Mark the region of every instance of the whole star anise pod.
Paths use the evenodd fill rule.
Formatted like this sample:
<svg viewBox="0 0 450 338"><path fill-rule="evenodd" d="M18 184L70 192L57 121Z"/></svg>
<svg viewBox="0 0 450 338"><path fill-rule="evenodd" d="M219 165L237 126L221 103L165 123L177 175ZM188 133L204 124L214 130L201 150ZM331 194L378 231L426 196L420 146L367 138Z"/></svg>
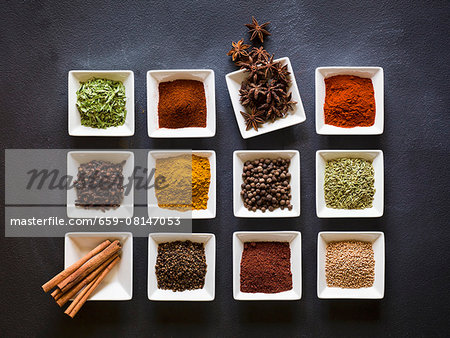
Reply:
<svg viewBox="0 0 450 338"><path fill-rule="evenodd" d="M244 71L245 77L239 90L241 104L247 109L241 112L246 124L246 131L252 128L258 131L259 127L266 122L285 117L289 111L294 109L296 103L292 98L292 93L288 94L291 80L287 65L284 66L279 62L274 61L274 55L270 55L262 46L257 47L255 46L249 50L250 45L245 45L243 38L236 43L232 42L233 48L229 51L227 55L231 55L233 60L240 69ZM264 37L271 35L266 28L269 24L269 22L260 25L256 19L252 16L252 23L244 25L249 28L250 38L254 46L256 41L264 42Z"/></svg>
<svg viewBox="0 0 450 338"><path fill-rule="evenodd" d="M245 82L243 82L240 89L239 88L240 100L243 106L248 106L252 101L252 100L249 94L248 84Z"/></svg>
<svg viewBox="0 0 450 338"><path fill-rule="evenodd" d="M279 62L277 62L274 67L273 70L273 74L276 78L282 82L286 83L286 84L290 83L290 81L289 77L290 73L288 70L288 69L287 65L281 66L283 65Z"/></svg>
<svg viewBox="0 0 450 338"><path fill-rule="evenodd" d="M283 115L282 113L277 107L274 103L265 103L259 107L259 110L264 112L266 121L271 120L272 120L272 122L278 117L282 117Z"/></svg>
<svg viewBox="0 0 450 338"><path fill-rule="evenodd" d="M263 71L263 66L259 63L254 61L252 57L247 57L249 58L245 61L240 61L236 63L240 68L246 70L249 74L249 80L251 80L256 83L258 79L258 77L262 75Z"/></svg>
<svg viewBox="0 0 450 338"><path fill-rule="evenodd" d="M275 71L276 67L276 64L278 64L278 62L276 63L272 60L274 59L274 55L273 54L267 62L266 62L264 66L265 70L265 77L268 78L270 77L270 73L271 74Z"/></svg>
<svg viewBox="0 0 450 338"><path fill-rule="evenodd" d="M232 56L232 60L234 61L242 57L246 57L248 56L248 52L245 50L247 49L251 46L249 45L244 44L244 39L242 39L237 42L232 42L232 46L231 50L227 53L228 56Z"/></svg>
<svg viewBox="0 0 450 338"><path fill-rule="evenodd" d="M249 55L254 59L257 61L263 62L263 63L268 61L270 56L270 54L263 48L265 47L258 47L260 48L253 47Z"/></svg>
<svg viewBox="0 0 450 338"><path fill-rule="evenodd" d="M240 112L244 118L246 125L246 130L253 128L257 131L260 125L261 124L265 122L264 116L263 112L259 111L255 108L252 108L250 112Z"/></svg>
<svg viewBox="0 0 450 338"><path fill-rule="evenodd" d="M264 95L267 89L264 84L260 83L259 84L255 83L250 83L248 89L249 87L248 92L249 96L253 96L254 100L258 100L259 96L260 95Z"/></svg>
<svg viewBox="0 0 450 338"><path fill-rule="evenodd" d="M285 97L285 99L282 104L284 114L285 112L286 114L289 110L293 110L295 105L298 103L292 99L292 93L291 93Z"/></svg>
<svg viewBox="0 0 450 338"><path fill-rule="evenodd" d="M265 35L267 35L268 36L272 34L270 33L266 30L266 26L270 24L270 22L267 22L263 24L259 25L256 19L252 16L252 24L245 24L245 25L249 30L250 33L252 33L250 40L252 40L258 37L262 44Z"/></svg>
<svg viewBox="0 0 450 338"><path fill-rule="evenodd" d="M272 84L267 88L266 95L266 102L269 103L273 101L280 102L282 98L286 96L286 94L281 84Z"/></svg>

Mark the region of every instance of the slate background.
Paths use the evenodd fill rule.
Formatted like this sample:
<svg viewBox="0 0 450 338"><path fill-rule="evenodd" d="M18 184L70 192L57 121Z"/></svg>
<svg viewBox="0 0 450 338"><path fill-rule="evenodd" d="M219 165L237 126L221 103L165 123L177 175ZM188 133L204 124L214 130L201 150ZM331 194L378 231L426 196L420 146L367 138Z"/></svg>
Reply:
<svg viewBox="0 0 450 338"><path fill-rule="evenodd" d="M218 207L216 220L194 221L194 231L214 232L217 237L217 265L216 300L209 303L189 303L149 302L146 295L147 243L145 238L136 238L134 249L134 293L132 302L89 303L74 320L67 319L40 288L41 284L60 270L63 263L63 239L0 238L1 273L0 328L1 336L132 336L136 335L169 336L183 335L192 336L444 336L449 330L449 202L448 146L449 108L449 30L450 8L448 1L371 1L327 2L306 0L301 2L174 1L162 2L100 1L78 2L3 1L0 16L0 99L2 148L184 148L214 149L218 156ZM223 76L236 69L225 55L231 42L247 36L244 25L252 15L263 21L271 20L272 35L265 47L278 56L290 56L307 115L307 121L300 125L245 141L238 132ZM232 299L231 236L235 230L277 230L301 230L303 239L303 298L297 302L237 302ZM217 132L215 138L186 140L151 140L146 135L146 70L169 68L212 68L216 72ZM381 66L385 72L385 133L380 136L318 136L314 127L314 69L326 65ZM381 230L386 235L386 293L382 301L324 301L316 297L316 236L320 230ZM385 156L385 215L379 219L318 219L315 214L314 169L315 150L328 149L383 149ZM235 218L231 212L232 151L236 149L293 149L299 149L301 156L302 212L300 218L265 220ZM67 131L67 72L72 69L130 69L135 72L136 134L128 138L69 138Z"/></svg>

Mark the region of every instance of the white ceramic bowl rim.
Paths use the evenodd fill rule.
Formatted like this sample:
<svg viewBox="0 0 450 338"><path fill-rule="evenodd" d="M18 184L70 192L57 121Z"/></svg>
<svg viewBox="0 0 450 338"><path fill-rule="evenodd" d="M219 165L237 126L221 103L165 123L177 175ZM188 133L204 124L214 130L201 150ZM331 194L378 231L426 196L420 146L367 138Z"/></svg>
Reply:
<svg viewBox="0 0 450 338"><path fill-rule="evenodd" d="M134 93L134 73L130 70L71 70L68 74L68 127L69 135L74 136L130 136L134 135L135 129L135 116ZM80 115L76 106L76 93L79 88L79 82L87 80L94 77L102 77L114 80L118 80L122 81L125 87L126 97L126 108L127 114L123 125L104 129L87 127L82 125Z"/></svg>
<svg viewBox="0 0 450 338"><path fill-rule="evenodd" d="M316 133L324 135L377 135L383 133L384 125L384 72L382 67L366 66L349 67L341 66L333 66L329 67L317 67L315 73L315 117ZM346 128L325 124L324 119L323 104L324 106L326 88L325 87L324 79L336 75L354 75L371 79L374 89L376 110L375 113L375 121L374 125L367 127L360 127Z"/></svg>
<svg viewBox="0 0 450 338"><path fill-rule="evenodd" d="M284 57L274 60L276 62L280 62L284 65L287 65L290 73L290 77L292 81L290 91L292 94L292 99L297 102L293 111L289 111L289 114L284 118L277 119L273 122L264 123L257 131L253 129L246 130L245 122L240 112L245 110L240 101L239 91L244 75L244 70L239 70L226 74L226 81L228 90L237 122L241 135L245 139L261 135L270 132L295 125L303 122L307 119L305 113L292 66L288 57Z"/></svg>
<svg viewBox="0 0 450 338"><path fill-rule="evenodd" d="M236 217L263 218L286 217L299 217L301 210L300 165L300 153L296 150L236 150L233 154L233 212ZM290 182L292 199L291 197L292 211L286 208L282 210L279 208L271 212L267 211L263 213L261 210L251 211L245 208L240 194L242 181L242 173L243 163L247 160L255 160L263 157L276 158L280 157L284 158L288 158L292 161L289 167L289 171L291 174L291 180Z"/></svg>
<svg viewBox="0 0 450 338"><path fill-rule="evenodd" d="M150 233L148 241L148 299L154 301L212 301L215 297L215 272L216 250L216 239L214 234L210 233ZM174 292L171 290L166 290L158 289L156 276L154 268L156 262L158 242L172 242L178 240L183 241L187 240L204 243L207 268L204 287L201 289L191 290L187 290L179 292Z"/></svg>
<svg viewBox="0 0 450 338"><path fill-rule="evenodd" d="M297 231L238 231L233 234L233 297L237 300L297 300L301 299L302 293L302 254L301 233ZM291 267L293 287L291 290L277 293L246 293L240 291L240 264L242 256L244 242L249 241L264 242L266 241L289 242L291 253Z"/></svg>
<svg viewBox="0 0 450 338"><path fill-rule="evenodd" d="M215 86L215 72L211 69L168 69L166 70L151 70L147 72L147 123L148 135L152 138L190 138L211 137L215 136L216 128ZM171 129L169 128L159 128L158 119L159 83L178 80L182 79L191 80L196 80L202 82L205 90L206 108L206 127L192 127Z"/></svg>

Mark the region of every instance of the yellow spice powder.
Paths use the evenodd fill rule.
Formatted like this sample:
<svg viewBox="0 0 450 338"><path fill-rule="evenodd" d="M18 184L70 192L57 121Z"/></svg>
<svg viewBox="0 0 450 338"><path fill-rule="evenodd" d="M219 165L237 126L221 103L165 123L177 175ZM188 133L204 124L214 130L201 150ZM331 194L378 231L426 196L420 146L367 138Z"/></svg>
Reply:
<svg viewBox="0 0 450 338"><path fill-rule="evenodd" d="M162 208L179 210L183 211L190 210L199 210L207 208L208 196L211 175L209 159L194 155L181 155L175 157L159 159L156 160L156 166L155 177L158 182L164 182L155 188L156 197L158 202L158 206Z"/></svg>

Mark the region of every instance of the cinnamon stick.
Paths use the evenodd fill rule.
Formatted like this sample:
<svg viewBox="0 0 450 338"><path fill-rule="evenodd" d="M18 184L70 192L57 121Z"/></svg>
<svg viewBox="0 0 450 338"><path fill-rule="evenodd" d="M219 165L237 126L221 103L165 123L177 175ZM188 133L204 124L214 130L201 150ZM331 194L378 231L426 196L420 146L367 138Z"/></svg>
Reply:
<svg viewBox="0 0 450 338"><path fill-rule="evenodd" d="M90 259L102 251L112 243L108 240L107 239L83 257L78 261L73 264L66 269L61 272L43 285L42 284L42 289L47 292L54 288L58 284L69 276L78 269L85 263Z"/></svg>
<svg viewBox="0 0 450 338"><path fill-rule="evenodd" d="M61 290L57 288L52 292L51 296L56 300L58 300L63 294Z"/></svg>
<svg viewBox="0 0 450 338"><path fill-rule="evenodd" d="M65 293L60 292L62 293L61 294L58 298L55 298L57 304L61 307L74 296L85 286L92 282L117 256L118 258L118 253L116 253L102 264L79 283Z"/></svg>
<svg viewBox="0 0 450 338"><path fill-rule="evenodd" d="M98 275L81 291L67 308L64 313L68 315L70 315L73 310L75 307L89 290L90 289L91 289L100 276L101 275Z"/></svg>
<svg viewBox="0 0 450 338"><path fill-rule="evenodd" d="M102 251L92 258L66 278L57 284L57 286L63 293L67 291L88 275L105 261L121 249L120 241L116 240L112 243Z"/></svg>
<svg viewBox="0 0 450 338"><path fill-rule="evenodd" d="M74 300L70 306L66 309L65 314L69 315L72 319L77 314L80 309L84 304L92 293L105 277L114 266L114 265L118 263L120 259L118 255L101 273L101 274L96 277L93 281L89 283L86 287Z"/></svg>

